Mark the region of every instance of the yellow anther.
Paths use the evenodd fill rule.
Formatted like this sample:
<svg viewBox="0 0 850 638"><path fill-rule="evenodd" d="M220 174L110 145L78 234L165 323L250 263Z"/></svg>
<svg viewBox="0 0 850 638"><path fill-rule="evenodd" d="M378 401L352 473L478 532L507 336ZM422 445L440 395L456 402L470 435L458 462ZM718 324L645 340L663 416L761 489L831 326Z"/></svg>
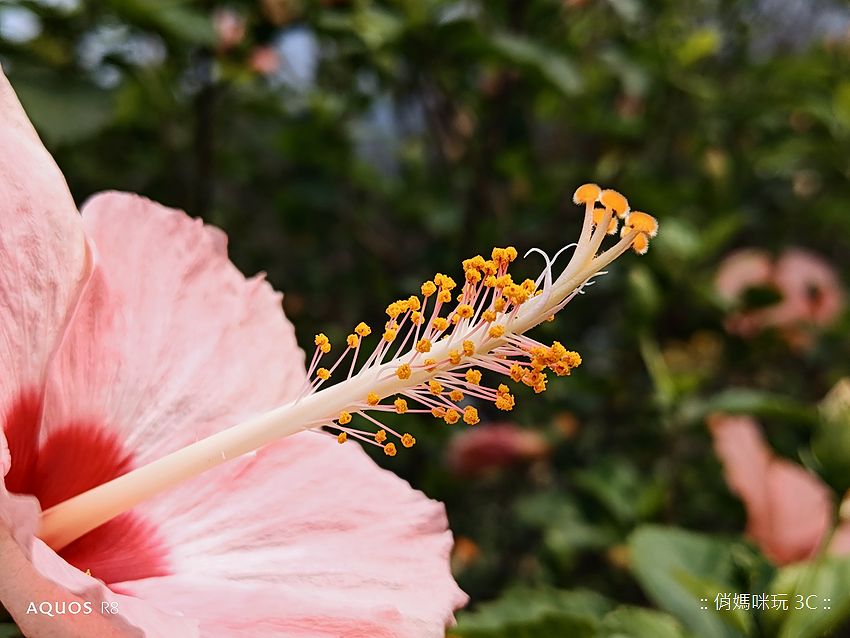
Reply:
<svg viewBox="0 0 850 638"><path fill-rule="evenodd" d="M450 392L449 396L452 401L457 402L463 400L464 396L462 392L459 390L454 389Z"/></svg>
<svg viewBox="0 0 850 638"><path fill-rule="evenodd" d="M533 346L529 351L530 355L538 359L543 359L545 360L549 353L549 349L544 346Z"/></svg>
<svg viewBox="0 0 850 638"><path fill-rule="evenodd" d="M552 315L546 319L547 322L551 322L554 321L555 317L555 315Z"/></svg>
<svg viewBox="0 0 850 638"><path fill-rule="evenodd" d="M323 380L327 380L330 376L330 371L323 367L318 369L316 373L319 378Z"/></svg>
<svg viewBox="0 0 850 638"><path fill-rule="evenodd" d="M516 259L518 255L518 251L512 246L508 246L505 250L505 255L508 262L512 262Z"/></svg>
<svg viewBox="0 0 850 638"><path fill-rule="evenodd" d="M387 438L387 434L385 430L381 429L374 436L376 443L380 443L384 442Z"/></svg>
<svg viewBox="0 0 850 638"><path fill-rule="evenodd" d="M411 314L411 320L414 325L418 325L422 322L421 313L418 311L413 311Z"/></svg>
<svg viewBox="0 0 850 638"><path fill-rule="evenodd" d="M371 334L371 329L368 325L361 321L355 328L355 333L361 337L365 337Z"/></svg>
<svg viewBox="0 0 850 638"><path fill-rule="evenodd" d="M416 439L408 433L405 433L401 438L401 442L404 447L408 448L412 447L415 443Z"/></svg>
<svg viewBox="0 0 850 638"><path fill-rule="evenodd" d="M350 334L347 338L347 344L349 348L355 348L358 346L360 338L355 334Z"/></svg>
<svg viewBox="0 0 850 638"><path fill-rule="evenodd" d="M478 414L477 409L471 406L467 406L464 410L463 418L465 423L472 425L477 424L480 420Z"/></svg>
<svg viewBox="0 0 850 638"><path fill-rule="evenodd" d="M398 302L394 302L388 305L386 310L386 314L390 316L391 318L395 319L403 310L402 306Z"/></svg>
<svg viewBox="0 0 850 638"><path fill-rule="evenodd" d="M464 295L465 294L461 293L456 296L456 299L458 303L459 303L463 301Z"/></svg>
<svg viewBox="0 0 850 638"><path fill-rule="evenodd" d="M426 366L426 371L430 372L434 370L436 366L436 360L432 358L431 358L423 360L423 365Z"/></svg>
<svg viewBox="0 0 850 638"><path fill-rule="evenodd" d="M424 338L418 341L415 348L419 353L425 353L430 352L432 345L430 339Z"/></svg>
<svg viewBox="0 0 850 638"><path fill-rule="evenodd" d="M413 311L419 311L421 308L421 304L417 296L410 296L408 300L407 299L408 308Z"/></svg>
<svg viewBox="0 0 850 638"><path fill-rule="evenodd" d="M386 455L391 456L395 456L397 452L395 445L392 443L387 443L384 447L384 451Z"/></svg>
<svg viewBox="0 0 850 638"><path fill-rule="evenodd" d="M421 289L421 294L426 298L432 295L437 291L437 287L434 282L429 280L422 284Z"/></svg>
<svg viewBox="0 0 850 638"><path fill-rule="evenodd" d="M367 396L367 403L369 406L373 406L377 405L381 398L374 392L370 391Z"/></svg>
<svg viewBox="0 0 850 638"><path fill-rule="evenodd" d="M536 289L536 283L530 279L525 279L521 285L523 289L530 295L534 293Z"/></svg>
<svg viewBox="0 0 850 638"><path fill-rule="evenodd" d="M457 350L452 349L449 353L449 360L452 365L459 365L460 361L461 361L461 357Z"/></svg>
<svg viewBox="0 0 850 638"><path fill-rule="evenodd" d="M465 280L471 284L475 284L482 280L482 276L479 270L469 270L465 272Z"/></svg>
<svg viewBox="0 0 850 638"><path fill-rule="evenodd" d="M606 208L594 208L592 214L592 222L595 227L601 224L607 212Z"/></svg>
<svg viewBox="0 0 850 638"><path fill-rule="evenodd" d="M460 414L456 410L452 409L448 409L444 416L444 420L449 424L453 424L457 423L460 418Z"/></svg>
<svg viewBox="0 0 850 638"><path fill-rule="evenodd" d="M499 384L499 385L497 389L497 394L502 395L508 394L510 390L508 386L504 384Z"/></svg>
<svg viewBox="0 0 850 638"><path fill-rule="evenodd" d="M467 340L462 343L463 355L467 357L472 357L475 353L475 346L473 342L469 340Z"/></svg>
<svg viewBox="0 0 850 638"><path fill-rule="evenodd" d="M484 280L484 284L482 284L486 287L490 287L491 288L496 286L496 277L493 275L488 275Z"/></svg>
<svg viewBox="0 0 850 638"><path fill-rule="evenodd" d="M513 364L510 369L510 375L511 379L517 382L521 381L525 373L525 368L524 368L518 364Z"/></svg>
<svg viewBox="0 0 850 638"><path fill-rule="evenodd" d="M572 351L568 351L562 359L562 363L572 368L578 367L582 363L582 359L578 352Z"/></svg>
<svg viewBox="0 0 850 638"><path fill-rule="evenodd" d="M547 380L545 374L532 386L536 394L545 391L546 387Z"/></svg>
<svg viewBox="0 0 850 638"><path fill-rule="evenodd" d="M491 276L495 274L498 270L498 265L492 260L486 260L481 267L485 275Z"/></svg>
<svg viewBox="0 0 850 638"><path fill-rule="evenodd" d="M438 317L432 321L432 326L435 330L439 331L443 331L447 329L449 324L446 318Z"/></svg>
<svg viewBox="0 0 850 638"><path fill-rule="evenodd" d="M497 278L496 279L496 287L501 288L512 285L513 283L512 277L510 274L506 274Z"/></svg>
<svg viewBox="0 0 850 638"><path fill-rule="evenodd" d="M347 438L347 434L344 432L342 432L338 435L337 439L338 443L342 444L346 442Z"/></svg>
<svg viewBox="0 0 850 638"><path fill-rule="evenodd" d="M433 408L431 411L432 416L436 418L441 418L445 417L446 413L445 409L441 408Z"/></svg>
<svg viewBox="0 0 850 638"><path fill-rule="evenodd" d="M644 254L648 251L649 241L645 233L639 233L635 238L632 244L632 248L639 254Z"/></svg>
<svg viewBox="0 0 850 638"><path fill-rule="evenodd" d="M394 329L387 329L383 335L383 339L388 342L394 341L397 335L397 331Z"/></svg>
<svg viewBox="0 0 850 638"><path fill-rule="evenodd" d="M507 302L503 297L499 297L494 301L493 306L494 310L498 313L503 312Z"/></svg>
<svg viewBox="0 0 850 638"><path fill-rule="evenodd" d="M485 264L484 258L480 255L476 255L475 257L465 260L462 263L463 269L466 271L472 269L482 269Z"/></svg>
<svg viewBox="0 0 850 638"><path fill-rule="evenodd" d="M408 379L411 375L411 369L409 364L401 364L396 370L396 374L399 379L404 380Z"/></svg>
<svg viewBox="0 0 850 638"><path fill-rule="evenodd" d="M314 342L324 354L330 352L331 346L329 340L324 333L319 333L315 338Z"/></svg>
<svg viewBox="0 0 850 638"><path fill-rule="evenodd" d="M505 329L503 325L494 325L489 329L488 333L489 337L494 338L499 338L503 336L505 332Z"/></svg>
<svg viewBox="0 0 850 638"><path fill-rule="evenodd" d="M601 193L600 187L592 183L588 183L579 187L575 192L573 198L574 203L581 204L593 203L597 201Z"/></svg>
<svg viewBox="0 0 850 638"><path fill-rule="evenodd" d="M567 355L567 351L565 347L559 342L555 341L549 350L548 357L548 361L551 363L557 362Z"/></svg>
<svg viewBox="0 0 850 638"><path fill-rule="evenodd" d="M453 278L444 275L440 284L442 289L450 291L456 287L456 283Z"/></svg>
<svg viewBox="0 0 850 638"><path fill-rule="evenodd" d="M350 423L352 419L352 415L346 411L342 411L338 419L338 422L343 425Z"/></svg>
<svg viewBox="0 0 850 638"><path fill-rule="evenodd" d="M496 399L495 404L497 408L504 411L508 411L512 410L515 405L515 401L514 397L510 394L500 394Z"/></svg>
<svg viewBox="0 0 850 638"><path fill-rule="evenodd" d="M477 385L481 382L482 374L479 370L473 369L469 369L466 373L465 378L470 384Z"/></svg>
<svg viewBox="0 0 850 638"><path fill-rule="evenodd" d="M447 290L441 290L437 296L437 300L442 303L451 303L452 299L451 293Z"/></svg>
<svg viewBox="0 0 850 638"><path fill-rule="evenodd" d="M632 211L626 219L625 227L631 230L636 230L644 233L651 237L655 237L658 231L658 223L655 218L645 213Z"/></svg>
<svg viewBox="0 0 850 638"><path fill-rule="evenodd" d="M496 312L493 310L488 310L482 313L482 320L489 323L495 321L496 317Z"/></svg>
<svg viewBox="0 0 850 638"><path fill-rule="evenodd" d="M395 409L398 414L404 414L408 409L408 405L406 400L401 398L397 398L394 402Z"/></svg>
<svg viewBox="0 0 850 638"><path fill-rule="evenodd" d="M435 395L439 395L443 392L443 388L439 382L435 380L429 381L429 388L431 393Z"/></svg>
<svg viewBox="0 0 850 638"><path fill-rule="evenodd" d="M612 209L618 217L623 218L628 212L629 208L626 198L616 191L607 188L606 190L602 191L599 197L599 201L607 208Z"/></svg>
<svg viewBox="0 0 850 638"><path fill-rule="evenodd" d="M474 314L474 309L469 304L463 304L458 306L456 310L457 315L464 319L470 319Z"/></svg>

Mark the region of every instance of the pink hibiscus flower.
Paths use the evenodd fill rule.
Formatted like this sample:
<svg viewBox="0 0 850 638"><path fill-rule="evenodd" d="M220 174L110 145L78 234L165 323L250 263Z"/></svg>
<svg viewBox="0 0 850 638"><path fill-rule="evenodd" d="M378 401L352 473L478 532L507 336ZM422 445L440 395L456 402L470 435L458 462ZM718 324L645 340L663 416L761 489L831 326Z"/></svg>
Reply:
<svg viewBox="0 0 850 638"><path fill-rule="evenodd" d="M544 391L547 370L565 376L582 358L556 341L550 348L523 334L563 308L603 268L629 248L644 254L659 226L652 216L631 210L623 195L588 184L577 189L574 200L586 208L581 237L566 268L555 278L551 259L538 279L514 283L507 271L516 249L494 249L490 261L478 256L464 263L464 284L454 306L454 280L440 273L422 286L422 296L389 304L386 329L365 364L354 374L361 342L372 330L359 324L331 369L318 366L332 344L321 334L307 373L276 293L260 279L245 281L227 260L223 234L142 198L114 193L96 196L77 213L59 172L37 138L4 77L0 76L0 290L3 301L0 394L0 553L11 568L0 575L0 598L30 636L328 636L413 637L440 636L465 598L450 576L447 562L451 539L443 510L390 473L378 470L358 446L340 446L304 431L335 427L343 444L350 435L396 455L395 441L409 448L416 440L387 428L372 432L353 428L353 417L381 427L367 412L428 412L451 423L480 420L468 396L507 411L515 404L507 386L483 387L481 367ZM354 357L344 381L320 390L349 352ZM603 239L616 231L622 218L621 240L599 254ZM77 604L78 613L43 613L41 602L69 610ZM398 335L396 355L385 360Z"/></svg>
<svg viewBox="0 0 850 638"><path fill-rule="evenodd" d="M551 451L551 447L542 434L535 430L522 428L512 423L496 423L463 430L455 434L449 443L446 454L447 465L452 472L460 476L481 476L503 468L547 457Z"/></svg>
<svg viewBox="0 0 850 638"><path fill-rule="evenodd" d="M740 304L744 293L751 288L774 289L780 298L775 304L753 309L735 309L727 318L724 325L728 332L750 339L766 328L774 326L792 347L805 350L814 344L813 336L836 321L845 307L845 291L834 268L821 257L805 249L787 248L775 262L764 250L748 248L733 253L721 263L715 278L715 288L720 297L730 304Z"/></svg>
<svg viewBox="0 0 850 638"><path fill-rule="evenodd" d="M109 193L93 197L78 214L60 173L27 120L6 79L0 75L0 478L0 598L27 636L205 636L440 636L465 598L452 579L447 564L452 541L442 506L426 498L393 474L379 469L358 446L339 446L331 439L308 433L296 434L162 492L55 552L36 537L40 511L255 414L265 412L292 399L305 378L304 357L281 310L280 298L261 277L245 280L227 259L225 235L180 213L132 195Z"/></svg>
<svg viewBox="0 0 850 638"><path fill-rule="evenodd" d="M724 467L726 480L732 491L740 497L746 507L747 517L747 534L769 559L780 565L813 558L833 526L833 495L829 488L815 475L799 465L775 455L766 442L759 426L754 420L746 416L713 415L709 420L709 428L713 436L715 449ZM833 537L830 552L836 554L850 554L850 525L843 523Z"/></svg>

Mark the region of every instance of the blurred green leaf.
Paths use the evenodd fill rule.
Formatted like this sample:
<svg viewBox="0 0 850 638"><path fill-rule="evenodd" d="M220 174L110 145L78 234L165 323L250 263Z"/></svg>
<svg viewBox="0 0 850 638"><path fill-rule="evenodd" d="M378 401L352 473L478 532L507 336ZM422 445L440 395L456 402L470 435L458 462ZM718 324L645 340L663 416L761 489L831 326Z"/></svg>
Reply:
<svg viewBox="0 0 850 638"><path fill-rule="evenodd" d="M165 33L178 39L192 44L212 47L217 43L218 37L212 23L209 13L196 8L187 0L111 0L111 4L120 12L130 18L155 27Z"/></svg>
<svg viewBox="0 0 850 638"><path fill-rule="evenodd" d="M499 600L480 605L476 612L458 613L458 625L449 630L449 634L472 638L524 638L530 636L542 638L560 638L567 636L578 638L592 638L602 618L612 607L611 603L596 592L585 590L566 591L545 587L532 588L518 588L507 590Z"/></svg>
<svg viewBox="0 0 850 638"><path fill-rule="evenodd" d="M656 492L652 485L643 480L632 463L626 458L605 458L590 468L574 473L576 484L597 498L619 523L632 523L645 513L643 510L648 504L647 498Z"/></svg>
<svg viewBox="0 0 850 638"><path fill-rule="evenodd" d="M781 623L777 638L814 638L825 635L840 622L850 617L850 558L826 556L816 561L792 565L782 568L771 585L771 592L776 593L786 593L788 597L788 611L771 610L767 613L774 625L778 619Z"/></svg>
<svg viewBox="0 0 850 638"><path fill-rule="evenodd" d="M812 451L820 464L828 481L842 494L850 487L850 378L842 378L828 393L819 406L820 420L816 428L812 441Z"/></svg>
<svg viewBox="0 0 850 638"><path fill-rule="evenodd" d="M747 633L734 628L732 624L743 630L751 625L749 617L741 609L725 618L715 611L714 598L719 593L737 591L733 581L733 562L731 550L734 543L680 529L647 525L638 528L629 538L633 573L646 593L656 605L678 617L690 631L705 638L736 638ZM703 597L711 604L700 602ZM708 610L699 609L702 606L709 606Z"/></svg>
<svg viewBox="0 0 850 638"><path fill-rule="evenodd" d="M716 54L722 43L722 35L718 29L709 27L694 30L683 43L679 47L676 52L677 59L683 66L689 66L704 58Z"/></svg>
<svg viewBox="0 0 850 638"><path fill-rule="evenodd" d="M580 73L576 65L561 54L545 49L533 41L514 35L504 33L491 36L492 47L507 59L519 65L532 67L557 88L566 95L575 95L581 91L583 83Z"/></svg>
<svg viewBox="0 0 850 638"><path fill-rule="evenodd" d="M563 566L569 565L573 560L575 552L581 549L606 547L616 542L618 537L614 530L603 526L589 523L573 501L560 494L554 493L544 493L521 499L517 502L516 510L519 520L543 530L543 540L545 545L560 561Z"/></svg>
<svg viewBox="0 0 850 638"><path fill-rule="evenodd" d="M0 623L0 638L23 638L23 635L20 631L16 624L12 623Z"/></svg>
<svg viewBox="0 0 850 638"><path fill-rule="evenodd" d="M832 104L834 116L841 124L845 129L850 130L850 81L844 80L838 84L833 93L833 100Z"/></svg>
<svg viewBox="0 0 850 638"><path fill-rule="evenodd" d="M354 30L371 49L376 50L395 40L404 28L404 22L390 12L372 7L368 7L356 12L350 20Z"/></svg>
<svg viewBox="0 0 850 638"><path fill-rule="evenodd" d="M676 619L664 613L649 609L623 606L616 609L604 617L595 638L685 638L686 635L682 626Z"/></svg>
<svg viewBox="0 0 850 638"><path fill-rule="evenodd" d="M760 417L781 419L812 427L818 423L816 411L805 405L786 397L759 390L743 388L730 388L707 399L688 399L682 403L679 415L681 420L688 423L695 423L703 421L705 417L713 412L723 412L731 414L747 414Z"/></svg>
<svg viewBox="0 0 850 638"><path fill-rule="evenodd" d="M109 125L114 117L114 100L112 94L81 80L66 80L41 74L35 75L14 75L11 80L20 100L33 124L49 146L57 146L76 143L93 136Z"/></svg>

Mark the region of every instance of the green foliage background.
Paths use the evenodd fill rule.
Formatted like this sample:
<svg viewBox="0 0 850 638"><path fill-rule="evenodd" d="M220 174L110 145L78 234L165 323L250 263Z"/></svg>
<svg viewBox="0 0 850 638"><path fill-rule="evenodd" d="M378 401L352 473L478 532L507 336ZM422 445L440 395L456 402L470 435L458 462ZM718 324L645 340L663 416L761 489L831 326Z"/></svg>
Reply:
<svg viewBox="0 0 850 638"><path fill-rule="evenodd" d="M822 423L815 407L850 367L847 314L807 351L793 350L773 331L745 341L723 331L726 308L712 288L720 259L739 247L757 246L776 254L788 246L804 246L832 262L846 283L850 274L850 39L841 31L826 36L811 25L825 3L811 3L812 23L798 22L790 39L782 28L782 3L760 14L761 3L726 0L337 0L271 0L229 3L113 0L79 3L1 2L0 12L23 8L40 18L40 33L29 40L0 39L0 59L30 116L59 164L78 203L106 188L136 192L222 227L229 235L232 260L248 275L263 269L279 291L305 351L320 330L340 344L359 320L380 326L387 302L410 295L436 271L458 274L460 260L504 244L553 252L578 238L582 212L570 202L574 188L589 180L618 190L661 221L661 233L646 256L627 255L535 336L580 351L585 362L572 376L553 380L543 396L520 390L512 420L547 437L554 452L547 458L475 479L454 477L444 463L444 450L459 427L407 415L403 425L420 443L395 457L375 459L446 505L452 530L479 550L453 561L457 579L472 601L450 633L469 638L537 636L628 637L816 637L843 623L850 612L850 563L831 557L779 569L743 538L745 511L724 483L703 418L715 409L757 415L776 451L830 478L838 499L846 486L824 469L810 447L814 434L847 427L846 413ZM715 612L712 603L719 592L798 592L836 600L830 611ZM254 48L300 37L316 45L315 70L292 82L294 63L284 59L281 72L265 76L250 67ZM245 37L229 49L219 43L210 16L226 7L245 18ZM516 266L521 276L533 276L542 263L533 256ZM91 60L90 45L106 34L116 42ZM831 467L850 467L850 451L837 450ZM154 61L135 55L127 42L141 42ZM505 419L484 407L484 422ZM557 426L574 418L577 429Z"/></svg>

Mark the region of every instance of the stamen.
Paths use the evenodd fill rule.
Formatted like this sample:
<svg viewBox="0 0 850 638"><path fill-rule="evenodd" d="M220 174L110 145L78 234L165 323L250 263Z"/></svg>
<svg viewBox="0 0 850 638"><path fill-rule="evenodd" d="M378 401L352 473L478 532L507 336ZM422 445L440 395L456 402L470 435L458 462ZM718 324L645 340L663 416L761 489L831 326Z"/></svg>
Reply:
<svg viewBox="0 0 850 638"><path fill-rule="evenodd" d="M386 310L389 318L381 339L359 371L355 373L359 349L372 330L364 323L358 324L346 340L347 347L332 367L318 367L322 356L331 350L330 340L320 332L304 384L293 402L204 439L45 511L39 536L56 550L144 500L216 466L286 436L306 430L321 431L322 426L338 430L337 441L344 444L350 437L381 447L389 457L397 453L396 443L387 442L388 432L406 449L416 443L412 435L397 433L370 416L369 412L426 413L455 425L462 418L469 426L480 422L479 407L457 405L467 396L500 410L512 410L516 399L504 383L495 389L487 385L483 374L500 374L542 393L548 384L547 369L564 377L581 364L581 357L556 341L549 347L525 335L530 328L550 319L586 287L605 267L629 248L643 254L659 228L653 217L630 209L627 200L620 194L588 183L575 191L574 201L586 208L580 238L567 265L556 278L553 260L541 252L546 263L538 279L516 283L507 270L518 254L514 247L494 248L488 261L479 255L463 262L464 274L457 304L440 312L451 300L456 281L441 272L421 286L422 302L415 296L391 303ZM350 350L354 350L347 379L320 389ZM599 255L602 242L622 218L621 239ZM375 426L375 433L349 428L354 413ZM383 363L392 343L398 345L394 357ZM426 307L431 296L435 301L426 322ZM394 396L392 404L380 402Z"/></svg>

